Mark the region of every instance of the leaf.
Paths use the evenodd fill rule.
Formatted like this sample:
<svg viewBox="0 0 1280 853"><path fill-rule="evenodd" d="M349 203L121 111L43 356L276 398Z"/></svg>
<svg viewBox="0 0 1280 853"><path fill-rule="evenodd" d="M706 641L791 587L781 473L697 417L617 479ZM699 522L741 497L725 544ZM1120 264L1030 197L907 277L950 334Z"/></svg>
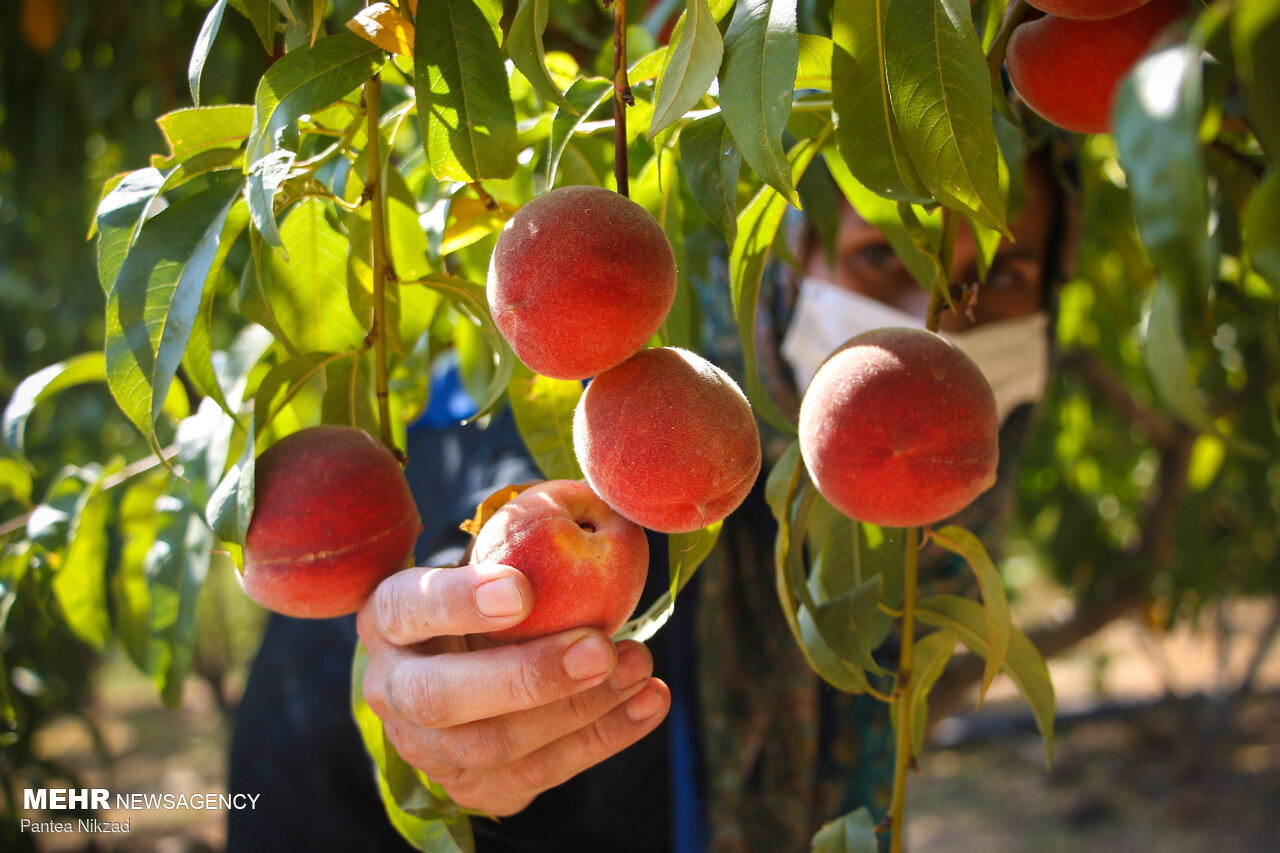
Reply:
<svg viewBox="0 0 1280 853"><path fill-rule="evenodd" d="M1246 99L1249 106L1249 122L1265 150L1274 155L1280 148L1280 94L1274 82L1280 78L1280 52L1276 49L1280 41L1280 0L1251 0L1251 2L1236 4L1231 10L1230 32L1236 70L1244 85Z"/></svg>
<svg viewBox="0 0 1280 853"><path fill-rule="evenodd" d="M192 327L188 345L182 362L189 378L203 394L212 398L230 414L235 415L235 407L239 402L228 402L218 379L213 361L213 337L218 305L216 282L225 269L226 258L240 233L245 229L249 220L247 205L241 200L236 200L229 211L220 236L218 250L210 270L210 280L204 290L197 318Z"/></svg>
<svg viewBox="0 0 1280 853"><path fill-rule="evenodd" d="M24 440L25 424L36 406L68 388L91 382L106 382L106 361L102 352L92 352L81 354L48 366L23 379L14 390L5 408L1 423L5 442L19 455L25 454Z"/></svg>
<svg viewBox="0 0 1280 853"><path fill-rule="evenodd" d="M956 631L949 629L943 629L929 634L917 640L914 646L912 662L911 685L908 691L913 700L912 720L913 724L912 741L912 755L917 756L921 755L928 719L928 694L943 672L952 655L957 639ZM895 699L895 705L900 703L901 699Z"/></svg>
<svg viewBox="0 0 1280 853"><path fill-rule="evenodd" d="M1245 209L1243 223L1245 247L1250 265L1265 279L1269 282L1274 292L1280 294L1280 168L1272 168L1254 190Z"/></svg>
<svg viewBox="0 0 1280 853"><path fill-rule="evenodd" d="M155 168L147 168L128 173L102 198L96 211L95 224L99 239L97 258L99 278L104 293L109 293L112 289L124 259L128 252L139 223L164 182L165 175Z"/></svg>
<svg viewBox="0 0 1280 853"><path fill-rule="evenodd" d="M795 90L814 89L824 91L832 91L832 67L833 41L828 37L801 32L798 37L798 61L794 86Z"/></svg>
<svg viewBox="0 0 1280 853"><path fill-rule="evenodd" d="M862 807L825 824L814 836L811 843L812 853L879 853L880 848L877 840L875 823L867 807Z"/></svg>
<svg viewBox="0 0 1280 853"><path fill-rule="evenodd" d="M170 148L169 156L153 155L151 165L157 169L167 170L198 155L212 150L241 148L252 132L254 117L254 107L243 104L231 104L174 110L159 117L156 122Z"/></svg>
<svg viewBox="0 0 1280 853"><path fill-rule="evenodd" d="M238 570L243 570L243 546L251 521L254 502L256 436L252 419L250 419L242 453L235 463L224 475L212 492L204 510L205 519L211 529L230 550Z"/></svg>
<svg viewBox="0 0 1280 853"><path fill-rule="evenodd" d="M887 44L886 28L888 0L835 0L832 21L832 51L829 64L836 140L841 159L861 185L886 198L921 203L931 200L909 155L895 116L885 69Z"/></svg>
<svg viewBox="0 0 1280 853"><path fill-rule="evenodd" d="M158 475L132 481L126 488L118 510L116 525L122 541L118 566L112 574L111 587L115 633L130 658L141 671L151 673L150 620L151 600L146 569L146 559L156 539L158 520L155 510L156 502L169 491L170 483L166 472L161 471Z"/></svg>
<svg viewBox="0 0 1280 853"><path fill-rule="evenodd" d="M345 32L317 40L314 45L291 50L270 66L260 81L255 97L255 117L247 148L247 166L250 171L261 158L280 148L292 149L297 132L296 122L302 115L315 112L344 97L371 77L381 65L384 57L380 49L352 33Z"/></svg>
<svg viewBox="0 0 1280 853"><path fill-rule="evenodd" d="M192 52L188 67L188 80L193 102L198 108L200 104L200 86L202 74L214 39L221 24L227 0L215 0L203 23Z"/></svg>
<svg viewBox="0 0 1280 853"><path fill-rule="evenodd" d="M251 23L263 46L268 53L273 53L276 25L279 19L279 13L273 6L271 0L230 0L231 6L243 14Z"/></svg>
<svg viewBox="0 0 1280 853"><path fill-rule="evenodd" d="M565 479L578 480L584 477L573 450L572 429L574 411L584 389L580 381L559 380L535 374L522 364L516 364L508 386L508 395L518 429L539 469L547 479Z"/></svg>
<svg viewBox="0 0 1280 853"><path fill-rule="evenodd" d="M565 97L572 108L558 107L553 116L547 158L547 187L554 187L560 161L572 136L592 112L609 97L613 89L610 81L599 78L580 78L572 84Z"/></svg>
<svg viewBox="0 0 1280 853"><path fill-rule="evenodd" d="M517 169L518 142L515 115L499 41L500 4L492 0L421 0L416 19L431 23L416 29L414 60L414 83L418 101L418 116L423 142L431 170L437 178L471 182L483 179L508 179Z"/></svg>
<svg viewBox="0 0 1280 853"><path fill-rule="evenodd" d="M242 183L228 180L179 201L146 222L135 245L124 260L114 287L108 295L105 352L108 384L122 410L147 438L154 442L154 428L187 345L219 247L223 225Z"/></svg>
<svg viewBox="0 0 1280 853"><path fill-rule="evenodd" d="M543 35L547 28L550 0L521 0L509 27L505 47L508 56L516 67L528 80L538 94L545 100L560 107L572 111L576 110L560 91L547 69Z"/></svg>
<svg viewBox="0 0 1280 853"><path fill-rule="evenodd" d="M1054 691L1044 659L1025 634L1016 628L1011 631L1009 651L1002 670L1009 675L1030 706L1045 744L1046 766L1051 762L1054 738ZM921 622L935 627L954 630L962 643L979 655L987 655L986 621L982 606L970 599L949 595L937 595L920 600L916 605L916 616Z"/></svg>
<svg viewBox="0 0 1280 853"><path fill-rule="evenodd" d="M1003 665L1008 650L1012 628L1009 606L1002 579L981 541L969 531L953 524L930 532L931 538L943 548L965 559L977 579L984 602L984 609L987 626L987 648L986 662L978 702L979 706L997 673Z"/></svg>
<svg viewBox="0 0 1280 853"><path fill-rule="evenodd" d="M791 112L793 88L799 60L799 44L797 35L796 0L739 0L724 39L724 54L720 74L720 106L724 121L740 148L742 156L763 181L773 187L795 206L799 206L781 137Z"/></svg>
<svg viewBox="0 0 1280 853"><path fill-rule="evenodd" d="M77 637L97 649L103 648L111 632L106 590L106 566L109 547L107 528L111 514L111 499L103 493L104 482L124 468L123 459L117 459L101 471L95 482L83 492L73 515L65 560L54 575L52 583L53 593L68 627Z"/></svg>
<svg viewBox="0 0 1280 853"><path fill-rule="evenodd" d="M31 474L19 461L9 458L0 458L0 501L6 500L5 495L23 505L30 507L33 485Z"/></svg>
<svg viewBox="0 0 1280 853"><path fill-rule="evenodd" d="M1008 235L1005 205L998 178L998 150L993 121L993 105L989 70L973 24L971 7L967 0L939 0L929 3L890 2L885 21L885 67L893 110L906 149L928 191L942 203L971 214L979 223Z"/></svg>
<svg viewBox="0 0 1280 853"><path fill-rule="evenodd" d="M697 570L713 550L723 525L722 520L700 530L666 536L667 541L670 582L668 589L651 604L642 615L628 621L613 636L614 643L626 639L644 643L654 636L669 620L674 611L677 595L692 578Z"/></svg>
<svg viewBox="0 0 1280 853"><path fill-rule="evenodd" d="M345 353L311 352L291 359L271 369L262 380L254 394L253 427L255 436L261 436L281 412L291 405L309 384L314 383L323 386L326 366L349 356Z"/></svg>
<svg viewBox="0 0 1280 853"><path fill-rule="evenodd" d="M365 40L389 52L405 56L412 56L415 33L414 23L403 16L399 9L385 2L371 4L360 10L346 24L347 28Z"/></svg>
<svg viewBox="0 0 1280 853"><path fill-rule="evenodd" d="M716 113L693 121L681 130L679 146L685 180L699 209L725 236L731 246L736 238L737 188L742 155L721 114Z"/></svg>
<svg viewBox="0 0 1280 853"><path fill-rule="evenodd" d="M795 426L768 395L760 378L755 345L757 302L764 271L787 205L786 199L775 189L767 185L761 188L739 215L737 221L738 237L733 244L730 265L732 303L743 353L746 393L758 415L787 434L794 434ZM821 145L823 139L809 139L796 144L789 153L793 179L797 181Z"/></svg>
<svg viewBox="0 0 1280 853"><path fill-rule="evenodd" d="M296 153L286 150L280 150L269 153L257 160L250 168L246 182L245 196L254 226L268 244L282 249L285 259L288 260L288 253L283 248L283 242L276 219L275 208L275 199L281 186L287 178L296 158Z"/></svg>
<svg viewBox="0 0 1280 853"><path fill-rule="evenodd" d="M326 214L326 204L322 199L308 198L299 203L287 216L280 231L284 255L272 254L264 259L262 287L276 322L295 347L302 351L344 352L362 345L366 331L353 312L346 285L346 257L349 247L346 237L335 227Z"/></svg>
<svg viewBox="0 0 1280 853"><path fill-rule="evenodd" d="M1217 249L1210 236L1206 173L1198 136L1201 113L1201 47L1193 39L1146 55L1122 81L1116 100L1113 129L1117 150L1130 190L1132 210L1143 244L1161 273L1181 295L1204 294L1217 278Z"/></svg>
<svg viewBox="0 0 1280 853"><path fill-rule="evenodd" d="M723 40L706 0L687 0L686 9L681 18L683 25L678 32L673 32L673 42L669 50L668 59L657 88L655 102L655 111L648 136L650 140L693 108L708 91L720 68L724 50Z"/></svg>

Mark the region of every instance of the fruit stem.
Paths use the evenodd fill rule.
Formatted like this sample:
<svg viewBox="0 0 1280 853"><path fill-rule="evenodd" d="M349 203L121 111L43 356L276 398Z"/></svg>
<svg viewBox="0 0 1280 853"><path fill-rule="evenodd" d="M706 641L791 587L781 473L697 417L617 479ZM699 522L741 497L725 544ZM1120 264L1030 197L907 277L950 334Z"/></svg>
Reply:
<svg viewBox="0 0 1280 853"><path fill-rule="evenodd" d="M612 0L614 19L613 57L614 115L614 172L617 192L625 197L629 196L626 112L626 106L635 104L628 82L626 59L626 32L627 0Z"/></svg>
<svg viewBox="0 0 1280 853"><path fill-rule="evenodd" d="M392 433L388 389L386 298L387 268L384 195L381 184L382 160L380 141L380 116L381 82L380 75L375 74L365 84L363 94L368 124L368 141L366 150L367 168L366 193L370 199L373 305L372 332L375 357L375 391L378 404L380 435L382 442L400 459L400 454L395 446Z"/></svg>
<svg viewBox="0 0 1280 853"><path fill-rule="evenodd" d="M926 320L926 329L935 332L939 330L943 308L950 303L950 292L955 280L954 263L955 250L958 234L959 219L950 208L944 207L942 211L943 229L939 257L942 273L942 280L936 284L931 293Z"/></svg>
<svg viewBox="0 0 1280 853"><path fill-rule="evenodd" d="M903 833L905 812L906 774L913 761L912 748L914 727L913 714L914 703L912 674L914 637L914 614L917 583L919 529L912 527L906 529L901 642L899 665L895 693L898 705L894 723L896 742L893 793L888 817L890 826L890 853L901 853L903 846Z"/></svg>

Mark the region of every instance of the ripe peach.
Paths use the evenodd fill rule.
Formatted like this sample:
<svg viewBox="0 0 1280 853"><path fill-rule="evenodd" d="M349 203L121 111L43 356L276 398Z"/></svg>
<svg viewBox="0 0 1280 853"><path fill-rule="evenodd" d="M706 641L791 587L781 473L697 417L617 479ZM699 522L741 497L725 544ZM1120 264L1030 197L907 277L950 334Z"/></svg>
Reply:
<svg viewBox="0 0 1280 853"><path fill-rule="evenodd" d="M1153 0L1129 12L1103 20L1073 20L1051 14L1016 26L1008 45L1006 64L1013 87L1029 107L1050 122L1065 129L1085 133L1105 133L1111 130L1111 114L1119 83L1164 28L1191 11L1186 0Z"/></svg>
<svg viewBox="0 0 1280 853"><path fill-rule="evenodd" d="M890 328L863 333L849 340L822 365L804 395L798 420L801 454L819 492L843 513L857 520L893 527L917 526L942 520L963 508L994 483L998 458L998 424L994 394L977 365L959 349L938 335L920 329Z"/></svg>
<svg viewBox="0 0 1280 853"><path fill-rule="evenodd" d="M759 433L747 399L728 374L701 357L678 347L645 349L618 366L596 377L586 389L574 414L573 433L575 452L589 483L608 504L628 518L653 530L669 533L694 531L725 517L739 505L750 490L762 464Z"/></svg>
<svg viewBox="0 0 1280 853"><path fill-rule="evenodd" d="M303 429L276 442L258 457L255 468L254 508L245 542L243 586L250 598L271 610L294 617L325 618L356 612L381 579L407 566L422 524L401 467L387 448L360 428L327 425Z"/></svg>
<svg viewBox="0 0 1280 853"><path fill-rule="evenodd" d="M612 635L631 614L639 600L647 576L649 551L644 529L611 510L582 480L552 480L530 487L505 504L484 524L477 536L472 553L473 562L497 563L514 567L529 579L535 600L531 613L516 626L485 634L489 639L502 643L524 641L576 627L592 626Z"/></svg>
<svg viewBox="0 0 1280 853"><path fill-rule="evenodd" d="M1098 20L1116 17L1144 5L1150 0L1029 0L1029 5L1043 12L1065 18L1083 20Z"/></svg>
<svg viewBox="0 0 1280 853"><path fill-rule="evenodd" d="M503 228L491 257L487 286L489 307L500 332L527 367L540 374L558 379L585 379L616 365L641 349L661 326L674 301L676 274L673 252L661 227L644 208L616 192L592 186L571 186L554 189L523 206Z"/></svg>

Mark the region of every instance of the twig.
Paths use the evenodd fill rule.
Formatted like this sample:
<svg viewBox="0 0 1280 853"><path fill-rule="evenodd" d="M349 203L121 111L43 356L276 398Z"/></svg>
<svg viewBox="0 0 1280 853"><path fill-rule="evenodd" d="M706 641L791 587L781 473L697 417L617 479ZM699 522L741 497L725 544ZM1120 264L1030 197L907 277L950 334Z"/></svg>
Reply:
<svg viewBox="0 0 1280 853"><path fill-rule="evenodd" d="M617 192L625 197L629 196L626 107L635 103L628 83L626 59L626 28L627 0L612 0L614 17L613 59L614 153L614 172Z"/></svg>
<svg viewBox="0 0 1280 853"><path fill-rule="evenodd" d="M379 124L381 89L380 75L376 74L365 83L364 96L368 125L367 161L368 177L366 190L370 195L372 244L373 310L372 329L375 357L375 390L378 404L381 441L400 459L402 454L395 445L391 425L388 384L387 329L385 295L388 265L386 250L386 239L384 195L381 185L382 168Z"/></svg>

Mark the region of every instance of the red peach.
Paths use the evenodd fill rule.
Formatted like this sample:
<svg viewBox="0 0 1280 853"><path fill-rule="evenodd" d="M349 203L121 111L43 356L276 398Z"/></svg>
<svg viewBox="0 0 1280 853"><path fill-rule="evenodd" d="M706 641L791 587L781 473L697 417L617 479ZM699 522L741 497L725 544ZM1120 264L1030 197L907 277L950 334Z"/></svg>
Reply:
<svg viewBox="0 0 1280 853"><path fill-rule="evenodd" d="M623 625L637 605L647 577L649 551L644 529L611 510L582 480L552 480L530 487L502 506L479 530L472 553L473 563L499 563L517 568L530 581L534 599L532 612L517 625L485 634L498 643L519 642L578 627L590 626L612 635Z"/></svg>
<svg viewBox="0 0 1280 853"><path fill-rule="evenodd" d="M1165 27L1191 12L1186 0L1153 0L1127 13L1104 20L1073 20L1051 14L1016 26L1008 45L1006 63L1011 83L1025 104L1048 121L1065 129L1085 133L1105 133L1111 130L1111 114L1119 84Z"/></svg>
<svg viewBox="0 0 1280 853"><path fill-rule="evenodd" d="M674 300L676 281L675 257L660 225L643 207L616 192L592 186L571 186L554 189L523 206L503 228L491 257L487 286L489 306L498 329L524 364L541 375L568 380L586 379L616 365L643 347L661 326Z"/></svg>
<svg viewBox="0 0 1280 853"><path fill-rule="evenodd" d="M1064 18L1082 20L1097 20L1117 17L1141 6L1151 0L1029 0L1029 5L1043 12Z"/></svg>
<svg viewBox="0 0 1280 853"><path fill-rule="evenodd" d="M596 377L586 389L574 414L573 433L575 452L589 483L608 504L628 518L653 530L669 533L690 532L722 519L739 506L750 490L762 465L759 434L749 403L734 381L722 370L692 352L673 347L645 349L618 366Z"/></svg>
<svg viewBox="0 0 1280 853"><path fill-rule="evenodd" d="M998 423L994 394L978 366L967 356L944 338L920 329L890 328L863 333L849 340L825 362L804 394L799 417L799 438L802 456L819 492L840 511L857 520L893 527L917 526L939 521L957 512L994 483L998 458Z"/></svg>
<svg viewBox="0 0 1280 853"><path fill-rule="evenodd" d="M270 610L294 617L325 618L354 613L383 578L407 566L422 524L401 467L390 451L366 432L357 428L325 425L303 429L276 442L259 456L255 466L254 507L245 543L243 585L250 598Z"/></svg>

